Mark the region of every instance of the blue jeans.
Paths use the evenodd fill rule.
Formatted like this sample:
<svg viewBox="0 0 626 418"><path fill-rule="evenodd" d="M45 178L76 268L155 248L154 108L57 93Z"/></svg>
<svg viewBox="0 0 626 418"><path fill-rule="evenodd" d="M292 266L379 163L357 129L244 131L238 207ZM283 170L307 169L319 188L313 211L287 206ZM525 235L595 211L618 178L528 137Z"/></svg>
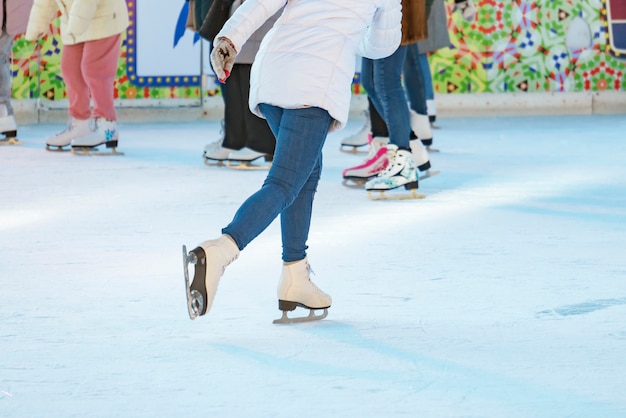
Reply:
<svg viewBox="0 0 626 418"><path fill-rule="evenodd" d="M426 85L420 64L418 45L419 44L415 43L407 46L407 56L404 65L404 78L410 107L414 111L422 115L427 115L426 96Z"/></svg>
<svg viewBox="0 0 626 418"><path fill-rule="evenodd" d="M363 58L361 71L362 83L375 108L386 122L389 133L389 142L401 148L409 149L411 128L406 96L402 83L402 74L407 51L407 46L400 46L391 56L381 59L374 60Z"/></svg>
<svg viewBox="0 0 626 418"><path fill-rule="evenodd" d="M270 225L276 217L280 214L283 251L282 258L285 262L298 261L305 258L314 196L320 178L322 166L322 149L333 119L326 110L316 107L293 109L285 109L262 103L260 108L276 138L276 147L272 165L261 189L248 198L239 208L230 224L221 231L233 238L240 250L246 247L250 242Z"/></svg>
<svg viewBox="0 0 626 418"><path fill-rule="evenodd" d="M434 100L434 90L431 70L427 54L421 54L421 52L418 56L419 65L422 75L424 82L425 94L426 100Z"/></svg>

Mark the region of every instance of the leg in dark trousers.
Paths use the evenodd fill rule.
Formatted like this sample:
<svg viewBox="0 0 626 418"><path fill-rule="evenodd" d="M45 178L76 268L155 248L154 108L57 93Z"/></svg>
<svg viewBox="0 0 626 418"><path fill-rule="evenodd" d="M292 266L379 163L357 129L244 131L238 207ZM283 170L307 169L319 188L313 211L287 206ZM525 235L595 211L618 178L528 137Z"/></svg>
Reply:
<svg viewBox="0 0 626 418"><path fill-rule="evenodd" d="M234 149L239 149L246 147L270 155L274 155L276 140L265 119L257 117L249 109L248 103L250 88L250 76L251 64L235 64L229 77L224 92L224 99L226 104L225 121L225 137L223 147Z"/></svg>

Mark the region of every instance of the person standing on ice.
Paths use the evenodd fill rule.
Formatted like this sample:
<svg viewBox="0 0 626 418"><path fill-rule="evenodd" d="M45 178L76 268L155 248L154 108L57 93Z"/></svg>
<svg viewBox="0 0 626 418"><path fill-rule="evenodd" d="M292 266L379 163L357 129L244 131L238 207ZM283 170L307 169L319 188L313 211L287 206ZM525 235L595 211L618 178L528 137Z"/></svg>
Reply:
<svg viewBox="0 0 626 418"><path fill-rule="evenodd" d="M125 0L35 0L26 31L26 39L34 41L43 37L60 9L60 29L63 45L61 69L69 100L68 112L70 117L66 129L46 139L47 149L60 150L67 146L84 149L92 148L103 144L114 151L118 144L117 118L114 103L114 85L120 52L122 34L129 25L128 9ZM89 99L93 99L93 112Z"/></svg>
<svg viewBox="0 0 626 418"><path fill-rule="evenodd" d="M313 202L322 167L322 149L328 132L344 127L348 118L351 96L351 87L357 55L378 59L392 54L399 45L401 37L401 0L272 0L247 0L238 8L215 38L211 61L215 73L222 83L228 78L237 54L250 35L283 6L285 10L263 40L252 68L249 105L252 112L266 119L277 140L273 163L261 188L244 202L218 238L205 241L185 256L185 270L189 262L195 264L194 278L187 293L189 310L192 319L209 311L225 268L238 257L240 252L280 214L281 223L283 268L278 288L279 309L284 313L279 322L292 322L285 314L299 306L311 310L306 320L324 318L332 299L310 280L310 270L306 252ZM323 316L313 316L315 309L325 309Z"/></svg>
<svg viewBox="0 0 626 418"><path fill-rule="evenodd" d="M10 58L14 37L25 32L33 0L1 0L2 6L0 9L0 114L0 144L18 144L17 137L17 125L14 116L13 108L11 104L11 87Z"/></svg>

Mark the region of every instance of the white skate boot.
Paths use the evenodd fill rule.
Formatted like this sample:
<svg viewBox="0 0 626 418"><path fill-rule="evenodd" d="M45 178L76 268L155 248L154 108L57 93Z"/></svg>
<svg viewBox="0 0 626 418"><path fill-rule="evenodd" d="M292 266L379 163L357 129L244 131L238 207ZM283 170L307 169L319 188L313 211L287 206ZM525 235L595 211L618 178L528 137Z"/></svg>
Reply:
<svg viewBox="0 0 626 418"><path fill-rule="evenodd" d="M365 111L364 114L365 119L364 124L359 131L352 135L342 140L340 150L345 152L356 153L360 147L368 145L371 134L371 122L369 116L369 112Z"/></svg>
<svg viewBox="0 0 626 418"><path fill-rule="evenodd" d="M203 153L203 157L205 164L210 166L213 165L224 166L224 161L228 161L229 154L237 150L234 149L226 148L222 146L223 139L206 145Z"/></svg>
<svg viewBox="0 0 626 418"><path fill-rule="evenodd" d="M11 145L17 145L21 143L17 139L17 125L15 119L13 115L9 115L7 107L3 104L4 105L0 105L0 145L6 144Z"/></svg>
<svg viewBox="0 0 626 418"><path fill-rule="evenodd" d="M298 322L303 322L324 319L327 315L327 309L332 305L332 298L321 290L311 281L310 276L312 271L308 263L308 258L296 262L284 264L278 288L279 309L282 311L282 317L272 322L276 324L279 323L284 324ZM309 315L305 317L289 318L286 312L295 310L297 306L309 309ZM315 310L323 310L323 314L315 315Z"/></svg>
<svg viewBox="0 0 626 418"><path fill-rule="evenodd" d="M427 113L431 124L431 128L438 129L433 125L435 121L436 123L437 114L437 110L436 103L434 99L427 99L426 103L427 107Z"/></svg>
<svg viewBox="0 0 626 418"><path fill-rule="evenodd" d="M81 120L70 117L68 121L66 129L47 139L46 140L46 149L50 151L65 151L64 147L71 145L73 140L91 134L91 120L89 119Z"/></svg>
<svg viewBox="0 0 626 418"><path fill-rule="evenodd" d="M368 197L373 200L396 199L409 199L424 198L425 196L417 193L418 185L418 177L417 170L414 163L412 154L409 150L400 149L395 145L388 145L388 155L390 160L387 169L366 183L365 188L368 192ZM411 191L411 195L388 195L384 192L401 187ZM371 192L379 192L376 194Z"/></svg>
<svg viewBox="0 0 626 418"><path fill-rule="evenodd" d="M89 152L94 148L100 145L105 145L106 148L111 149L111 152L106 153L112 155L123 155L123 153L116 151L119 137L117 129L117 124L115 120L106 119L101 117L93 118L93 129L89 134L81 136L72 140L71 144L73 153L82 154L104 155L105 153Z"/></svg>
<svg viewBox="0 0 626 418"><path fill-rule="evenodd" d="M387 168L389 161L387 154L387 146L389 139L385 137L378 137L374 138L369 134L369 152L363 163L353 167L344 170L342 174L344 179L344 185L351 187L362 187L364 182L376 176Z"/></svg>
<svg viewBox="0 0 626 418"><path fill-rule="evenodd" d="M187 292L187 304L190 317L192 319L205 314L210 310L218 287L219 281L224 272L225 268L234 261L238 257L240 252L237 246L231 238L226 235L223 235L217 239L205 241L196 248L188 253L183 245L183 255L185 276ZM193 281L189 284L188 264L194 264L195 268Z"/></svg>
<svg viewBox="0 0 626 418"><path fill-rule="evenodd" d="M412 131L414 132L421 141L424 146L426 146L428 151L433 152L437 151L430 148L433 142L433 135L429 120L428 115L421 115L411 109L410 114L410 122Z"/></svg>
<svg viewBox="0 0 626 418"><path fill-rule="evenodd" d="M232 151L228 156L227 165L230 168L250 170L266 170L270 168L273 157L274 156L259 152L247 147L241 149L236 151ZM252 162L263 157L265 162L270 164L260 165L253 165Z"/></svg>
<svg viewBox="0 0 626 418"><path fill-rule="evenodd" d="M415 139L410 141L410 146L415 164L420 172L419 175L418 180L423 180L435 176L441 172L437 170L431 170L431 164L429 158L428 152L426 148L419 139Z"/></svg>

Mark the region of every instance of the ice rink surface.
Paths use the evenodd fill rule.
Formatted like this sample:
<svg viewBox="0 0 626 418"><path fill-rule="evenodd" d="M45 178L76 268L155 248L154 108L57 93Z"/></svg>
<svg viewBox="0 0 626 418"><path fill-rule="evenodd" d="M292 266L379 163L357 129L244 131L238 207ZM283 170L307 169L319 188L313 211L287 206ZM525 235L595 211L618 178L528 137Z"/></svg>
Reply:
<svg viewBox="0 0 626 418"><path fill-rule="evenodd" d="M278 316L276 288L281 269L279 224L275 221L225 272L211 313L192 322L187 315L183 282L181 244L191 247L218 235L244 199L259 188L266 173L205 166L202 159L203 146L219 137L219 121L120 124L120 157L84 157L45 151L43 138L63 128L60 124L21 126L22 146L0 147L0 414L8 417L625 417L626 409L626 116L605 116L439 119L431 162L441 174L419 184L425 200L379 202L368 200L363 190L343 187L340 173L365 157L338 151L340 139L358 130L362 121L354 118L345 130L329 135L324 152L324 170L315 203L309 253L315 282L334 299L326 320L306 324L272 325Z"/></svg>

